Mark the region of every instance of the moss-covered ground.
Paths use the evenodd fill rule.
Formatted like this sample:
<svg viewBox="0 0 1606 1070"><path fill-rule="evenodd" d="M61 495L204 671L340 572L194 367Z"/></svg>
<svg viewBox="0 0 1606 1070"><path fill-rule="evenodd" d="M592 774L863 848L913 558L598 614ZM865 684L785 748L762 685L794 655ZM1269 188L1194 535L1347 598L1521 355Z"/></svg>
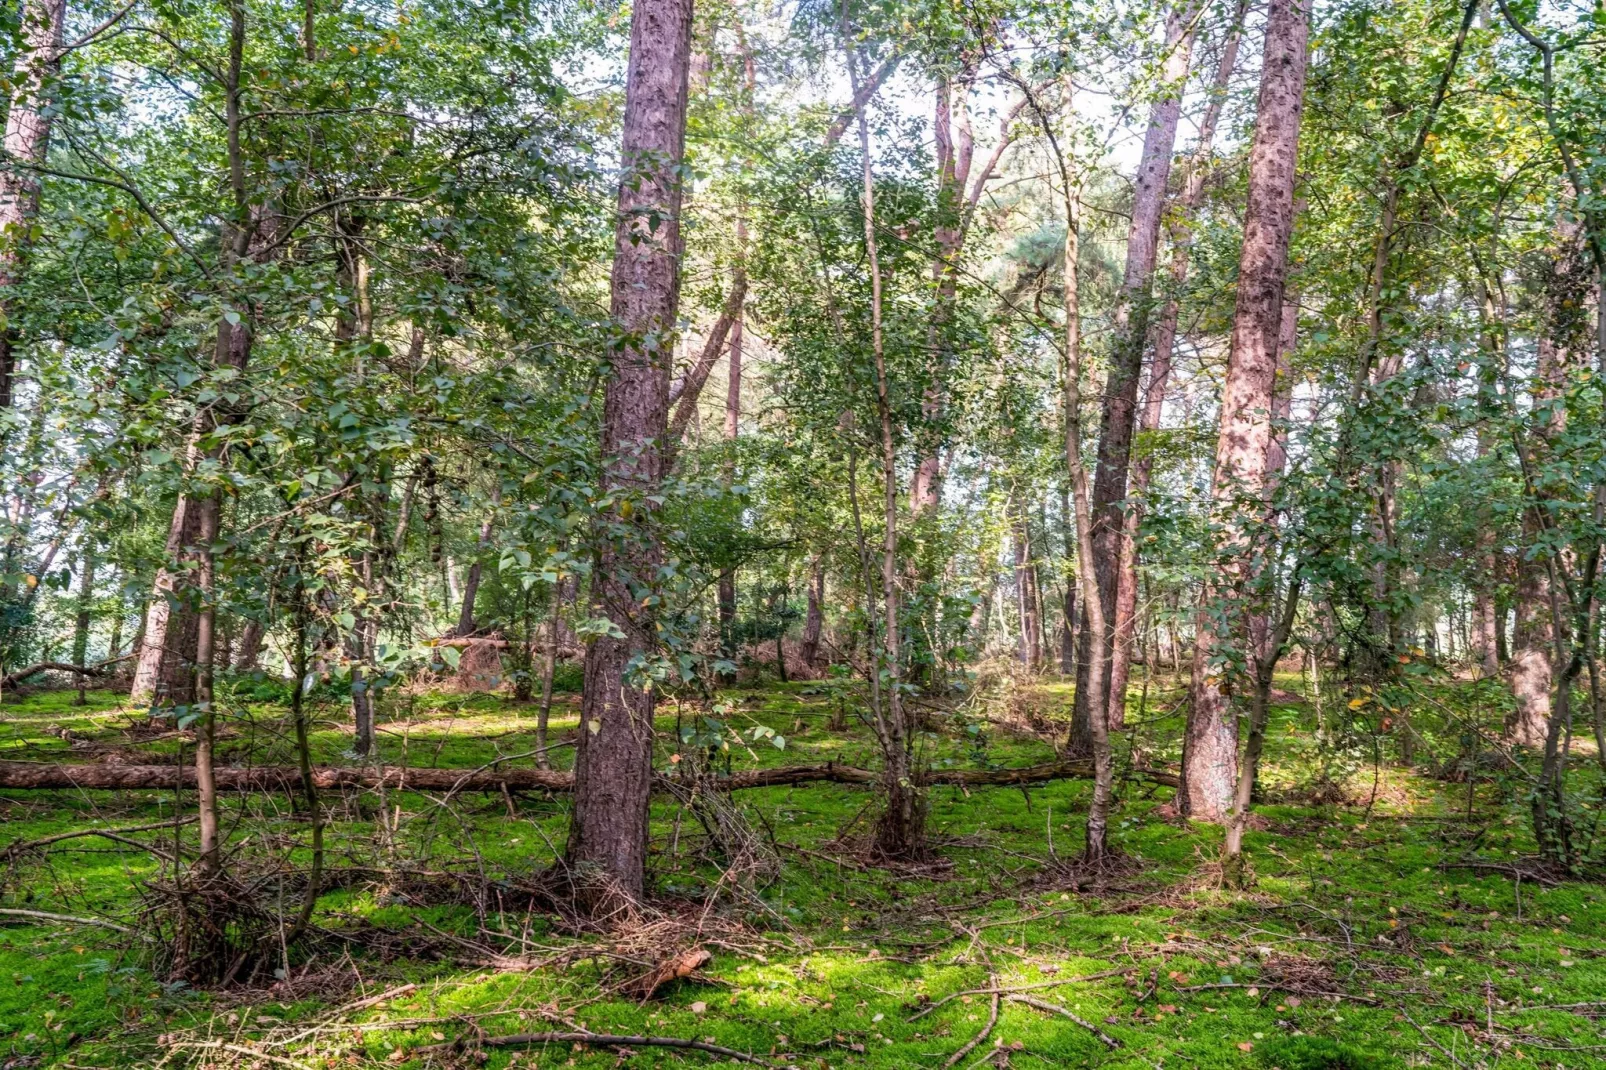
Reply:
<svg viewBox="0 0 1606 1070"><path fill-rule="evenodd" d="M564 1029L702 1039L779 1064L814 1068L1063 1067L1379 1068L1409 1066L1606 1066L1606 893L1586 879L1546 881L1531 867L1524 771L1509 770L1463 782L1430 775L1466 745L1465 721L1500 716L1488 689L1444 680L1423 689L1412 765L1400 760L1397 730L1309 694L1297 674L1281 680L1261 802L1248 843L1257 884L1247 893L1218 887L1219 828L1177 822L1167 788L1125 778L1113 835L1124 864L1103 873L1077 869L1088 783L929 792L932 864L893 870L864 864L860 849L874 795L863 787L823 784L742 792L738 801L760 840L780 857L779 873L732 891L701 827L667 796L653 803L655 912L623 936L579 935L517 895L564 842L568 802L561 797L480 795L329 798L328 862L337 884L317 901L318 938L289 954L286 977L202 991L160 975L147 940L106 927L0 916L0 1067L473 1065L594 1067L710 1065L722 1057L658 1047L599 1049L564 1043L463 1052L426 1048L461 1038ZM130 843L85 836L5 857L0 906L140 926L140 902L161 861ZM469 768L533 750L534 709L494 695L426 693L386 699L380 746L386 762ZM182 735L149 731L108 692L74 708L69 692L38 692L0 706L0 758L31 761L181 761ZM761 724L785 738L731 747L732 768L831 759L874 766L874 746L839 686L792 682L728 690L725 723L748 734ZM936 766L1026 765L1053 757L1042 728L1065 716L1069 685L1053 679L990 686L950 712L935 710L923 757ZM170 792L10 792L0 792L0 847L73 830L157 825L193 807ZM229 798L225 821L239 866L305 860L306 824L284 797ZM1180 733L1176 687L1161 679L1134 696L1118 764L1174 762ZM222 760L290 761L282 708L239 689L222 728ZM695 945L713 953L704 969L643 999L629 986L663 955ZM330 695L318 704L317 761L352 762L340 700ZM1592 755L1576 756L1573 789L1590 836L1600 791ZM677 732L696 712L671 700L660 704L661 763L680 751ZM554 717L555 740L576 731L576 695L562 695ZM190 826L127 834L168 852ZM987 1038L954 1061L997 1013Z"/></svg>

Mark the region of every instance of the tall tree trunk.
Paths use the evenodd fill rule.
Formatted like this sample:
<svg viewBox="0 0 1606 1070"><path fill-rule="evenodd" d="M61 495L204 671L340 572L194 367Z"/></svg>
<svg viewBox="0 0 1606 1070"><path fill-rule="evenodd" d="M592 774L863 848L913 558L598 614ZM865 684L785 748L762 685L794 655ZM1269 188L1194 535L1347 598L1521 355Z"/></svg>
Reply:
<svg viewBox="0 0 1606 1070"><path fill-rule="evenodd" d="M1017 493L1012 500L1012 539L1014 550L1019 619L1021 628L1020 659L1030 674L1041 672L1042 660L1040 609L1037 566L1034 557L1029 521L1022 501Z"/></svg>
<svg viewBox="0 0 1606 1070"><path fill-rule="evenodd" d="M819 651L823 629L825 594L825 576L823 555L816 555L810 564L810 576L807 591L807 606L800 654L804 663L811 668L816 667L819 661Z"/></svg>
<svg viewBox="0 0 1606 1070"><path fill-rule="evenodd" d="M1107 630L1117 625L1117 582L1125 530L1124 519L1142 359L1151 317L1153 274L1180 112L1181 89L1188 73L1196 5L1190 3L1169 13L1165 31L1165 54L1158 100L1153 104L1138 168L1123 279L1116 301L1110 367L1103 396L1097 466L1093 490L1093 556L1081 565L1096 572ZM1125 695L1115 696L1108 661L1115 639L1108 631L1099 645L1105 652L1106 664L1099 669L1100 687L1091 687L1090 636L1084 619L1073 711L1072 752L1086 754L1091 747L1092 709L1124 710ZM1130 644L1131 614L1126 624ZM1083 603L1084 618L1092 608Z"/></svg>
<svg viewBox="0 0 1606 1070"><path fill-rule="evenodd" d="M27 166L45 163L55 110L51 106L52 81L58 76L66 11L66 0L30 0L19 5L21 46L12 72L10 104L6 120L3 145L7 161L0 169L0 411L14 405L18 337L15 325L19 318L13 293L27 269L31 225L39 209L40 180Z"/></svg>
<svg viewBox="0 0 1606 1070"><path fill-rule="evenodd" d="M206 501L215 499L215 489L186 486L179 493L170 523L164 564L158 569L144 626L144 640L130 696L130 703L184 704L192 698L198 621L188 604L195 600L182 598L184 565L211 551L199 543ZM225 73L225 116L232 214L222 233L220 266L231 275L242 261L276 247L275 218L267 206L252 206L248 200L241 132L242 120L241 90L247 25L243 0L231 0L228 63ZM228 294L229 309L218 323L212 365L243 375L252 354L256 308L247 293ZM222 446L207 441L218 425L232 416L228 411L204 407L192 425L186 479L193 478L203 457L212 462L222 457Z"/></svg>
<svg viewBox="0 0 1606 1070"><path fill-rule="evenodd" d="M490 545L495 521L494 505L493 510L482 523L477 542L477 552L466 577L459 620L452 634L458 637L472 636L477 629L475 617L475 604L482 577L483 559ZM493 497L494 502L500 502L500 493Z"/></svg>
<svg viewBox="0 0 1606 1070"><path fill-rule="evenodd" d="M80 583L75 618L73 648L73 662L80 670L85 666L89 633L92 621L96 564L96 555L92 538L85 537L80 564ZM77 677L78 693L73 704L80 706L86 704L85 677L81 672Z"/></svg>
<svg viewBox="0 0 1606 1070"><path fill-rule="evenodd" d="M254 619L247 619L244 624L239 637L234 666L236 672L255 672L258 666L265 630L264 623Z"/></svg>
<svg viewBox="0 0 1606 1070"><path fill-rule="evenodd" d="M1264 515L1264 489L1289 248L1293 224L1298 140L1307 62L1308 0L1272 0L1269 12L1256 123L1249 164L1249 184L1233 330L1222 400L1211 495L1212 510L1221 526L1197 617L1189 710L1184 733L1181 808L1189 817L1221 823L1232 808L1237 766L1237 731L1229 710L1229 674L1221 662L1233 646L1246 651L1252 577L1248 571L1256 534Z"/></svg>
<svg viewBox="0 0 1606 1070"><path fill-rule="evenodd" d="M166 562L157 570L143 625L139 657L136 664L130 696L131 705L186 705L191 699L191 676L195 658L194 639L195 615L184 599L184 577L196 557L200 522L200 499L184 490L175 503L164 551Z"/></svg>
<svg viewBox="0 0 1606 1070"><path fill-rule="evenodd" d="M216 621L214 544L219 530L219 498L214 494L199 500L198 563L196 583L198 598L194 698L199 717L196 727L195 759L199 839L199 852L194 865L202 879L216 875L219 866L220 832L218 816L218 791L213 765L216 723L213 680L213 664Z"/></svg>
<svg viewBox="0 0 1606 1070"><path fill-rule="evenodd" d="M1235 68L1247 0L1239 0L1227 30L1215 76L1199 128L1198 142L1187 164L1183 185L1169 229L1172 251L1169 286L1154 333L1154 354L1138 426L1139 437L1151 436L1160 426L1169 385L1180 311L1180 295L1188 273L1190 247L1189 229L1202 197L1212 155L1214 135ZM1109 683L1110 724L1113 730L1124 725L1125 703L1132 658L1138 591L1138 537L1153 469L1153 453L1141 451L1132 467L1131 484L1123 517L1115 596Z"/></svg>
<svg viewBox="0 0 1606 1070"><path fill-rule="evenodd" d="M1102 688L1107 656L1104 647L1106 632L1102 601L1096 570L1086 566L1093 554L1092 508L1081 440L1081 353L1079 262L1079 208L1082 177L1066 151L1075 133L1074 80L1070 70L1061 77L1066 126L1057 137L1053 123L1029 91L1028 98L1050 147L1060 180L1065 226L1063 253L1063 292L1064 336L1060 366L1064 461L1072 506L1068 514L1074 528L1079 566L1077 572L1090 642L1089 687ZM1100 860L1108 854L1108 822L1113 794L1114 778L1105 704L1098 704L1088 719L1094 770L1094 786L1085 828L1085 854L1090 861Z"/></svg>
<svg viewBox="0 0 1606 1070"><path fill-rule="evenodd" d="M626 674L630 658L656 649L655 613L633 592L630 580L652 587L661 554L655 511L646 497L657 492L662 476L662 446L667 429L669 377L679 293L680 220L692 11L691 0L641 0L632 7L610 313L624 335L610 350L611 376L606 383L601 447L605 491L638 506L630 518L619 515L599 520L592 598L594 615L611 618L624 637L601 636L587 648L581 719L575 765L575 799L567 852L582 898L599 914L639 902L644 892L653 745L653 695ZM621 541L602 529L631 524L630 535Z"/></svg>
<svg viewBox="0 0 1606 1070"><path fill-rule="evenodd" d="M867 120L861 110L857 121L862 161L862 215L871 286L871 334L881 464L883 540L881 552L881 577L883 610L882 665L870 671L885 674L884 719L880 734L883 754L883 788L887 799L876 830L876 851L890 860L918 857L924 850L924 807L913 778L911 740L901 694L901 644L899 606L897 451L883 333L883 287L876 219L875 185ZM844 26L848 50L849 73L857 94L857 60Z"/></svg>

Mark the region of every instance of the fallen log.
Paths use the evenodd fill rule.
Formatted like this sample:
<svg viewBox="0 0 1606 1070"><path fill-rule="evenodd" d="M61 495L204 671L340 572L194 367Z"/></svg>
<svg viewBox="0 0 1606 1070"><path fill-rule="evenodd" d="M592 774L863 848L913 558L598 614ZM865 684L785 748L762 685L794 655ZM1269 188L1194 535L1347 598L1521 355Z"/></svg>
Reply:
<svg viewBox="0 0 1606 1070"><path fill-rule="evenodd" d="M314 785L321 789L358 788L441 792L572 791L573 773L566 771L523 768L501 769L322 767L312 769ZM160 790L191 789L196 785L194 767L166 765L79 765L0 761L0 789ZM1064 779L1087 779L1092 777L1092 762L1080 760L1004 769L984 770L941 769L928 771L923 778L924 785L970 788L992 786L1022 786ZM874 784L880 781L880 772L831 762L743 771L711 781L716 789L729 791L813 783ZM292 766L216 767L215 774L219 790L266 792L299 790L300 773ZM1159 784L1176 787L1176 775L1157 770L1134 770L1134 776Z"/></svg>
<svg viewBox="0 0 1606 1070"><path fill-rule="evenodd" d="M55 661L41 661L5 675L0 680L0 688L7 689L14 687L24 679L45 671L54 671L90 677L98 677L111 675L111 671L108 667L130 659L136 655L131 653L120 657L85 666Z"/></svg>

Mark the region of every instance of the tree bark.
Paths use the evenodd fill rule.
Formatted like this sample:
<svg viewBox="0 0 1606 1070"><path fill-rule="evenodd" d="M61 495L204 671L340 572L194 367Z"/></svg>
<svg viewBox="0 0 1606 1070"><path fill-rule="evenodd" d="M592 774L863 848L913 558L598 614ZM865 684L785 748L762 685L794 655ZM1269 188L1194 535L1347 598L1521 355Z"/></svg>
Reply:
<svg viewBox="0 0 1606 1070"><path fill-rule="evenodd" d="M196 558L199 533L200 499L184 490L175 503L164 552L166 560L177 564L158 567L144 621L139 657L136 664L130 696L132 705L184 705L191 699L191 670L195 660L195 615L183 600L184 575Z"/></svg>
<svg viewBox="0 0 1606 1070"><path fill-rule="evenodd" d="M1038 592L1038 571L1034 556L1029 521L1022 502L1017 494L1012 500L1012 538L1014 553L1019 620L1021 628L1020 658L1028 673L1036 674L1041 671L1043 658L1041 642L1040 603Z"/></svg>
<svg viewBox="0 0 1606 1070"><path fill-rule="evenodd" d="M240 635L233 668L238 672L255 672L258 666L265 630L264 624L254 619L248 619L245 623Z"/></svg>
<svg viewBox="0 0 1606 1070"><path fill-rule="evenodd" d="M9 409L14 403L18 335L15 325L19 317L12 291L21 281L27 268L31 226L39 208L40 180L26 165L45 163L54 114L51 104L52 81L58 76L66 11L66 0L31 0L20 5L21 47L12 72L10 105L6 120L3 144L8 163L0 169L0 394L0 409Z"/></svg>
<svg viewBox="0 0 1606 1070"><path fill-rule="evenodd" d="M650 501L662 479L662 451L667 429L669 375L679 295L680 219L692 13L691 0L641 0L632 7L630 52L626 80L611 313L623 336L610 348L611 375L605 389L601 450L605 490L637 508L599 521L592 597L595 615L612 618L624 637L601 636L588 646L575 774L575 803L566 853L583 899L600 915L641 900L644 890L653 743L653 694L626 674L630 658L656 650L655 613L632 592L631 579L653 587L661 551ZM627 538L615 538L607 529L622 523L630 528Z"/></svg>
<svg viewBox="0 0 1606 1070"><path fill-rule="evenodd" d="M825 577L823 557L817 554L812 562L807 593L807 606L800 654L805 664L812 668L817 666L819 661L819 651L823 630L825 594Z"/></svg>
<svg viewBox="0 0 1606 1070"><path fill-rule="evenodd" d="M451 634L456 637L468 637L478 629L475 618L475 605L482 576L483 558L490 545L495 521L494 505L493 512L483 520L477 542L477 552L465 579L461 609L458 622ZM494 500L500 502L499 493Z"/></svg>
<svg viewBox="0 0 1606 1070"><path fill-rule="evenodd" d="M158 569L144 628L144 640L129 699L132 704L184 704L192 698L197 620L182 592L188 585L184 575L211 549L198 545L203 513L216 504L216 490L184 486L176 499L166 544L166 562ZM231 2L228 64L225 75L225 116L232 215L222 233L221 266L230 273L257 249L273 249L278 235L270 233L276 220L268 208L249 204L241 135L241 91L247 22L243 3ZM232 306L217 325L212 365L243 374L252 354L256 308L247 295L230 294L228 303ZM222 447L205 441L230 414L207 406L194 420L185 478L192 480L202 458L215 460L222 456Z"/></svg>
<svg viewBox="0 0 1606 1070"><path fill-rule="evenodd" d="M1222 823L1232 807L1237 765L1237 730L1228 708L1231 650L1248 650L1249 568L1257 528L1265 514L1264 489L1289 248L1293 223L1298 141L1307 63L1308 0L1272 0L1268 17L1256 125L1249 161L1249 188L1230 353L1223 392L1210 503L1220 530L1197 616L1189 711L1184 731L1181 810L1192 818Z"/></svg>
<svg viewBox="0 0 1606 1070"><path fill-rule="evenodd" d="M1172 361L1180 314L1180 293L1188 275L1190 247L1189 228L1202 196L1212 154L1214 136L1236 64L1247 0L1239 0L1223 42L1215 78L1201 119L1197 144L1186 166L1184 182L1169 230L1172 247L1169 288L1155 330L1154 354L1138 426L1138 437L1152 436L1160 427L1172 369ZM1109 682L1111 728L1123 726L1134 639L1138 590L1138 538L1153 470L1153 453L1143 450L1134 463L1124 516L1117 575Z"/></svg>
<svg viewBox="0 0 1606 1070"><path fill-rule="evenodd" d="M1123 280L1116 299L1110 367L1103 396L1097 464L1093 490L1093 556L1081 565L1096 572L1106 633L1099 645L1105 652L1097 687L1091 686L1091 635L1084 618L1077 670L1071 745L1073 753L1088 753L1091 746L1092 709L1104 709L1124 715L1125 695L1116 696L1109 662L1115 643L1118 577L1124 540L1127 491L1143 353L1151 319L1152 285L1161 224L1180 113L1181 90L1189 69L1196 3L1171 11L1165 27L1165 54L1158 99L1152 106L1136 179ZM1127 641L1130 646L1131 614L1127 614ZM1091 608L1083 601L1083 618Z"/></svg>
<svg viewBox="0 0 1606 1070"><path fill-rule="evenodd" d="M81 670L85 665L90 628L92 623L96 562L95 549L91 538L85 538L80 565L80 586L74 624L73 661ZM86 704L85 674L80 670L78 674L78 693L73 704L80 706Z"/></svg>

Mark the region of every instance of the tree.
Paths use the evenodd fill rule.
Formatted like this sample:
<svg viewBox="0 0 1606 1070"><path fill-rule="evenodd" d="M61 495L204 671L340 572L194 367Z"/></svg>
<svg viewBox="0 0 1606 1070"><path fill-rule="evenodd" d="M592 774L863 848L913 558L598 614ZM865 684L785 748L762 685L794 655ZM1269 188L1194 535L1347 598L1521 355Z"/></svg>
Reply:
<svg viewBox="0 0 1606 1070"><path fill-rule="evenodd" d="M1264 494L1290 241L1292 235L1299 135L1306 74L1309 9L1303 0L1273 0L1268 16L1254 136L1249 159L1249 188L1228 367L1223 387L1210 499L1216 571L1204 586L1198 615L1183 755L1181 809L1191 818L1222 822L1232 807L1237 765L1237 730L1228 709L1231 681L1248 655L1248 620L1254 596L1255 556L1264 541Z"/></svg>
<svg viewBox="0 0 1606 1070"><path fill-rule="evenodd" d="M567 856L582 895L598 912L612 912L640 900L644 893L654 734L652 686L643 674L658 645L655 585L661 545L654 527L655 501L663 475L670 367L680 286L680 222L692 14L690 0L648 0L632 8L610 312L619 335L610 345L600 448L612 509L596 519L592 596L593 613L614 623L613 629L591 642L586 652L584 695L575 767L575 799Z"/></svg>
<svg viewBox="0 0 1606 1070"><path fill-rule="evenodd" d="M1085 623L1079 653L1071 751L1086 754L1092 745L1092 710L1106 706L1111 727L1119 727L1124 719L1126 672L1130 657L1132 615L1123 620L1118 610L1119 565L1123 554L1126 503L1139 384L1152 310L1151 288L1181 105L1181 88L1187 77L1197 11L1192 3L1170 11L1166 20L1160 76L1139 163L1126 249L1126 265L1114 311L1110 368L1103 395L1097 466L1093 491L1094 525L1093 557L1086 562L1099 573L1103 620L1109 632L1100 645L1109 661L1094 682L1091 672L1091 636ZM1084 616L1092 608L1083 603Z"/></svg>

